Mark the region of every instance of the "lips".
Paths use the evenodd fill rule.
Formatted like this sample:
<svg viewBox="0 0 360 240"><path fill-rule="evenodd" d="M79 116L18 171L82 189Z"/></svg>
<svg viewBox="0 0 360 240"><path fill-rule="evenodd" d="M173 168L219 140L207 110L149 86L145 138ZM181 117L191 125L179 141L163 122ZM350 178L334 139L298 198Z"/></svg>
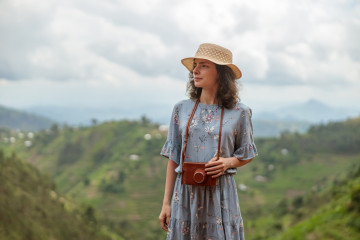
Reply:
<svg viewBox="0 0 360 240"><path fill-rule="evenodd" d="M196 77L194 77L194 81L199 81L203 78Z"/></svg>

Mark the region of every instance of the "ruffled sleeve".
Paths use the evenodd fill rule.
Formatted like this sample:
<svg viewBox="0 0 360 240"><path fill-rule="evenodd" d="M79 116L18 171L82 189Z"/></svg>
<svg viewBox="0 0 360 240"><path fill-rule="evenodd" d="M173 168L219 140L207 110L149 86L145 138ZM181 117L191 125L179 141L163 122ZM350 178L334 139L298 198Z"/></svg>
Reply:
<svg viewBox="0 0 360 240"><path fill-rule="evenodd" d="M236 138L235 143L235 151L233 155L234 156L240 160L248 160L253 158L258 154L257 151L254 141L253 136L253 127L251 117L252 119L252 111L248 106L241 111L241 114L238 126Z"/></svg>
<svg viewBox="0 0 360 240"><path fill-rule="evenodd" d="M181 107L181 105L177 104L174 108L172 114L169 127L167 139L162 149L160 154L163 156L168 158L175 162L175 163L180 164L181 152L182 141L182 137L181 133L179 129L179 115Z"/></svg>

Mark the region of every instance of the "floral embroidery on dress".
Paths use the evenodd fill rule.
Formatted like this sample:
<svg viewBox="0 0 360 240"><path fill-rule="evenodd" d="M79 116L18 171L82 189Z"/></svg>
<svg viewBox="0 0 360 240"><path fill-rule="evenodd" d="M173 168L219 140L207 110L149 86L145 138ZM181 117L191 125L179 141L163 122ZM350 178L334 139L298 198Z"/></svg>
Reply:
<svg viewBox="0 0 360 240"><path fill-rule="evenodd" d="M214 111L209 109L203 109L201 112L202 117L201 118L203 122L207 124L212 122L214 119Z"/></svg>
<svg viewBox="0 0 360 240"><path fill-rule="evenodd" d="M195 200L194 199L194 195L193 191L191 191L190 198L191 201Z"/></svg>
<svg viewBox="0 0 360 240"><path fill-rule="evenodd" d="M179 202L179 193L176 191L174 194L174 200L175 202Z"/></svg>
<svg viewBox="0 0 360 240"><path fill-rule="evenodd" d="M222 221L221 217L217 217L216 220L216 222L218 225L222 225Z"/></svg>
<svg viewBox="0 0 360 240"><path fill-rule="evenodd" d="M199 213L204 207L203 206L199 206L197 209L196 216L196 218L199 218Z"/></svg>
<svg viewBox="0 0 360 240"><path fill-rule="evenodd" d="M210 126L206 126L205 129L205 133L206 131L209 135L211 133L215 130L215 126L211 126L210 128Z"/></svg>
<svg viewBox="0 0 360 240"><path fill-rule="evenodd" d="M174 110L173 119L173 120L175 124L179 124L179 108L177 108Z"/></svg>
<svg viewBox="0 0 360 240"><path fill-rule="evenodd" d="M185 235L189 234L189 230L190 230L189 226L185 225L185 222L182 222L182 227L181 231L183 235Z"/></svg>
<svg viewBox="0 0 360 240"><path fill-rule="evenodd" d="M238 227L236 223L234 222L233 222L230 224L232 229L233 234L237 234Z"/></svg>
<svg viewBox="0 0 360 240"><path fill-rule="evenodd" d="M198 119L194 118L197 116L195 115L191 122L190 127L191 128L195 127L195 125L196 127L198 123Z"/></svg>

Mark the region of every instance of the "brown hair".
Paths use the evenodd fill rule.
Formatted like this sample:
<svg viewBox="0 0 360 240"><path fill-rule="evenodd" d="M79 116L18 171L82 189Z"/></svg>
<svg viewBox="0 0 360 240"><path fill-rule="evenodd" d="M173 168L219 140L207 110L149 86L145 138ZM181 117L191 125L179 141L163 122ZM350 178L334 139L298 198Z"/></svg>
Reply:
<svg viewBox="0 0 360 240"><path fill-rule="evenodd" d="M218 105L229 109L234 107L239 100L238 93L238 87L236 82L235 75L231 68L225 65L221 65L215 64L219 76L218 80L219 82L219 86L216 97L218 101ZM194 79L192 71L189 75L189 81L187 85L187 92L190 98L191 99L195 100L200 98L202 90L202 88L195 87Z"/></svg>

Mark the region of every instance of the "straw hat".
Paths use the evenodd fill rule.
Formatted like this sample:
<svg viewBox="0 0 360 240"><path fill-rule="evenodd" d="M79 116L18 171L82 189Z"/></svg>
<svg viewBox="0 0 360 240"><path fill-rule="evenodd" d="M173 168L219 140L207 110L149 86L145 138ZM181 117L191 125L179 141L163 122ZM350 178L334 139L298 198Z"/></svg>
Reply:
<svg viewBox="0 0 360 240"><path fill-rule="evenodd" d="M231 51L225 48L215 44L208 43L204 43L199 46L199 47L194 57L185 58L181 60L182 64L191 72L193 71L194 63L194 59L196 58L205 59L213 62L219 65L226 65L232 69L235 75L236 80L237 79L241 78L242 74L240 70L237 66L232 63L232 55Z"/></svg>

